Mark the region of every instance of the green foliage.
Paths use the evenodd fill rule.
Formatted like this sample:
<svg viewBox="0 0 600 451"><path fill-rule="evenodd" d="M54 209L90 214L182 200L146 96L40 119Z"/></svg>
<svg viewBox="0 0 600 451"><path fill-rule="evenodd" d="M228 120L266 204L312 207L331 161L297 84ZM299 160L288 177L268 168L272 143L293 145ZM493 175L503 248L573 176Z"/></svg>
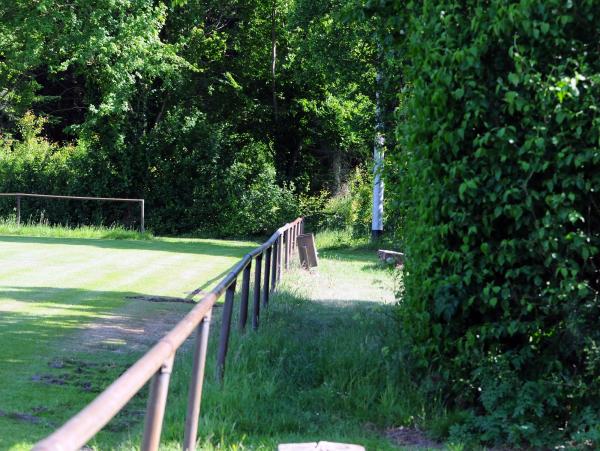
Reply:
<svg viewBox="0 0 600 451"><path fill-rule="evenodd" d="M67 194L146 198L149 226L159 233L266 233L279 225L284 216L299 210L297 195L311 196L324 190L337 193L349 173L369 156L372 138L373 98L372 23L350 19L356 2L327 1L187 0L159 3L150 0L104 1L99 2L42 0L34 4L23 0L0 6L0 134L16 136L14 145L3 143L4 168L16 164L0 182L0 189ZM101 207L29 203L27 214L39 219L42 211L54 221L136 225L133 213L116 206ZM18 122L29 112L46 121L33 128L30 138L20 134ZM27 161L18 164L14 146L21 146ZM269 217L252 218L252 210ZM50 162L60 155L61 165Z"/></svg>
<svg viewBox="0 0 600 451"><path fill-rule="evenodd" d="M599 297L600 163L598 110L600 95L600 61L597 49L599 11L595 2L525 1L456 2L451 0L402 3L394 1L379 2L389 22L396 21L403 33L389 38L402 53L406 83L397 133L400 144L389 157L397 176L387 192L400 202L393 213L401 218L399 231L407 258L401 316L408 341L405 345L408 360L430 378L423 384L444 395L447 403L470 413L451 430L484 441L542 448L563 444L598 447L600 384L597 368Z"/></svg>
<svg viewBox="0 0 600 451"><path fill-rule="evenodd" d="M324 205L323 212L323 217L320 227L333 230L348 229L356 236L368 236L371 227L372 209L372 179L371 174L362 168L357 166L341 192L337 195L328 199Z"/></svg>
<svg viewBox="0 0 600 451"><path fill-rule="evenodd" d="M91 121L103 116L122 117L121 113L129 109L136 89L160 75L164 77L184 65L185 61L177 57L170 46L160 41L159 34L166 17L164 4L155 5L145 0L131 0L124 2L102 1L92 5L83 0L76 0L65 4L51 0L38 1L34 7L28 0L20 0L0 5L0 41L3 57L0 63L0 84L3 88L3 114L20 116L25 109L40 101L37 95L44 79L38 75L43 71L48 79L66 74L85 77L90 86L86 86L90 93L95 92L86 99Z"/></svg>
<svg viewBox="0 0 600 451"><path fill-rule="evenodd" d="M267 234L299 215L297 198L291 187L285 186L281 187L276 184L274 167L267 166L252 180L246 190L240 194L239 189L240 184L236 183L236 177L226 181L229 182L231 206L223 231L225 235L234 236L246 236L259 233Z"/></svg>
<svg viewBox="0 0 600 451"><path fill-rule="evenodd" d="M70 194L78 185L79 176L78 172L80 159L86 153L85 145L72 146L74 145L59 146L40 136L41 132L46 120L28 111L18 120L17 125L21 138L17 139L10 134L0 135L0 192L21 192L23 187L28 187L29 192L55 192ZM43 218L65 216L65 222L73 221L77 222L76 215L68 215L68 206L64 202L50 203L38 200L28 200L22 202L22 218L38 221ZM2 199L1 205L6 212L14 212L14 199Z"/></svg>
<svg viewBox="0 0 600 451"><path fill-rule="evenodd" d="M300 146L313 150L327 170L325 174L319 167L312 167L309 173L300 178L303 182L309 176L307 182L317 188L324 187L335 195L340 191L343 181L351 175L350 169L370 156L372 147L374 121L375 47L372 41L373 23L356 19L352 15L359 5L356 1L329 0L325 1L297 0L289 13L289 47L288 54L283 63L283 70L289 73L290 83L298 93L290 102L289 110L295 123L302 128Z"/></svg>
<svg viewBox="0 0 600 451"><path fill-rule="evenodd" d="M221 236L244 236L269 233L299 214L298 199L291 185L280 186L277 182L271 151L266 144L254 141L251 136L230 134L226 139L223 130L215 130L207 124L205 115L198 113L192 118L169 113L163 126L155 128L146 153L151 172L146 181L150 195L146 200L150 206L147 226L162 233L196 232ZM104 153L94 154L83 145L60 147L39 136L45 121L28 112L18 123L22 140L4 136L0 142L0 191L19 192L24 185L34 192L77 194L81 186L97 186L99 196L99 188L110 181L109 177L98 177L101 171L90 174L79 170L83 163L95 166L104 163ZM109 225L116 224L137 228L139 216L129 208L107 204L90 206L85 203L28 199L22 201L22 217L31 221L52 224L80 224L99 223ZM2 201L6 211L12 211L14 199ZM181 157L176 161L167 158L175 149ZM168 143L168 148L156 145L163 142ZM197 161L206 161L202 166Z"/></svg>
<svg viewBox="0 0 600 451"><path fill-rule="evenodd" d="M362 167L356 167L351 173L349 178L342 186L339 193L332 197L327 190L314 195L308 195L304 194L299 196L299 212L306 219L308 228L318 230L339 231L347 231L356 237L367 237L371 226L372 204L371 194L372 184L372 174Z"/></svg>

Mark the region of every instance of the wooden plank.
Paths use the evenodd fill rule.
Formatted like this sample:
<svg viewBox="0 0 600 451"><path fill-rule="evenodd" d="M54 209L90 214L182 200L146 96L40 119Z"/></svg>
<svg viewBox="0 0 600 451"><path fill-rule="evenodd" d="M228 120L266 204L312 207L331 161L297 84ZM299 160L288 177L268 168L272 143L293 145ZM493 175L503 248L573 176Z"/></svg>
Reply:
<svg viewBox="0 0 600 451"><path fill-rule="evenodd" d="M388 263L394 263L394 262L398 265L404 265L404 254L400 252L379 249L378 254L379 259Z"/></svg>
<svg viewBox="0 0 600 451"><path fill-rule="evenodd" d="M299 250L300 262L302 267L308 269L318 266L318 256L315 243L314 234L302 234L297 237L297 242Z"/></svg>

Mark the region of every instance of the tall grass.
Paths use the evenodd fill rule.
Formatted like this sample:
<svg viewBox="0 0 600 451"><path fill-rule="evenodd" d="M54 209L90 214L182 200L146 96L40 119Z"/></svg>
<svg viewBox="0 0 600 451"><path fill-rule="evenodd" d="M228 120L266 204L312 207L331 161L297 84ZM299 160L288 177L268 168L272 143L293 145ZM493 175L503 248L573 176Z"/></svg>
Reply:
<svg viewBox="0 0 600 451"><path fill-rule="evenodd" d="M148 240L153 238L153 235L149 232L142 233L138 231L114 225L109 227L103 226L88 226L80 225L71 227L60 225L53 225L43 221L36 223L32 222L17 224L14 217L6 219L0 219L0 234L5 235L13 235L43 237L62 238L85 238L108 239Z"/></svg>
<svg viewBox="0 0 600 451"><path fill-rule="evenodd" d="M391 269L378 265L373 250L362 248L358 250L328 251L317 272L310 273L296 268L287 274L271 300L269 307L262 312L260 329L242 334L233 331L223 387L216 382L214 359L219 332L218 311L212 329L200 425L200 449L213 450L274 450L279 443L310 442L322 440L361 444L370 450L398 449L384 435L386 428L425 421L426 404L405 373L395 350L397 325L393 315L393 302L380 302L379 295L393 300ZM191 370L192 351L189 347L180 352L172 379L161 449L180 449ZM338 234L317 237L319 244L339 243ZM122 441L119 449L136 449L137 438ZM378 293L372 299L367 293Z"/></svg>
<svg viewBox="0 0 600 451"><path fill-rule="evenodd" d="M376 250L382 248L395 249L396 245L385 235L376 241L371 240L370 234L357 235L350 228L345 229L328 229L320 231L315 235L315 239L317 248L324 251L333 250Z"/></svg>

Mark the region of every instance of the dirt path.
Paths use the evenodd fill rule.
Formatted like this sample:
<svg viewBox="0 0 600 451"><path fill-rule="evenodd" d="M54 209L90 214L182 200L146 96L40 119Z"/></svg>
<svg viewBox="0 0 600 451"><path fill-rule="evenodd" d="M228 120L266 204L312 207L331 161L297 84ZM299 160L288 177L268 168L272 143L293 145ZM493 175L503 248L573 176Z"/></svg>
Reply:
<svg viewBox="0 0 600 451"><path fill-rule="evenodd" d="M115 352L121 354L144 352L157 342L165 335L193 308L193 304L180 302L151 302L135 299L127 299L126 304L109 315L101 317L88 324L81 330L65 341L64 349L77 352L91 352L99 350Z"/></svg>

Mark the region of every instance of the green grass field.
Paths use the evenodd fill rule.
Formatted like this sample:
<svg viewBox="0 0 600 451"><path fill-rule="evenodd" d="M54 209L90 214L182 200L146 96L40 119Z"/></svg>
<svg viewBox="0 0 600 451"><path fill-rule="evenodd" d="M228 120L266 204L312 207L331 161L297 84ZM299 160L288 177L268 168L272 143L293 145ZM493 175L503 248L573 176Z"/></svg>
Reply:
<svg viewBox="0 0 600 451"><path fill-rule="evenodd" d="M398 449L384 433L388 427L415 423L414 413L425 409L418 396L410 396L410 386L397 383L404 377L389 352L395 328L393 313L395 282L392 270L379 264L373 249L354 246L342 236L324 234L316 238L322 257L318 270L312 274L295 267L287 273L262 316L260 331L233 332L223 388L214 379L215 352L219 325L218 310L213 321L199 435L200 449L239 450L243 449L272 450L279 443L306 442L322 440L364 444L368 450ZM156 303L127 299L132 296L168 296L183 297L196 288L206 289L249 249L250 243L177 239L111 240L15 236L0 236L2 274L0 278L0 345L2 352L0 398L0 449L26 449L90 401L192 306L179 303ZM180 449L191 366L191 348L186 346L178 353L169 396L161 449ZM93 449L138 450L147 393L145 389L89 444Z"/></svg>
<svg viewBox="0 0 600 451"><path fill-rule="evenodd" d="M207 240L154 239L150 240L115 240L12 236L2 235L0 239L0 387L0 449L25 449L80 409L190 308L190 304L158 303L129 299L127 297L144 295L186 297L197 288L207 288L219 278L254 245L247 243ZM111 425L115 432L138 420L135 412L121 424Z"/></svg>

